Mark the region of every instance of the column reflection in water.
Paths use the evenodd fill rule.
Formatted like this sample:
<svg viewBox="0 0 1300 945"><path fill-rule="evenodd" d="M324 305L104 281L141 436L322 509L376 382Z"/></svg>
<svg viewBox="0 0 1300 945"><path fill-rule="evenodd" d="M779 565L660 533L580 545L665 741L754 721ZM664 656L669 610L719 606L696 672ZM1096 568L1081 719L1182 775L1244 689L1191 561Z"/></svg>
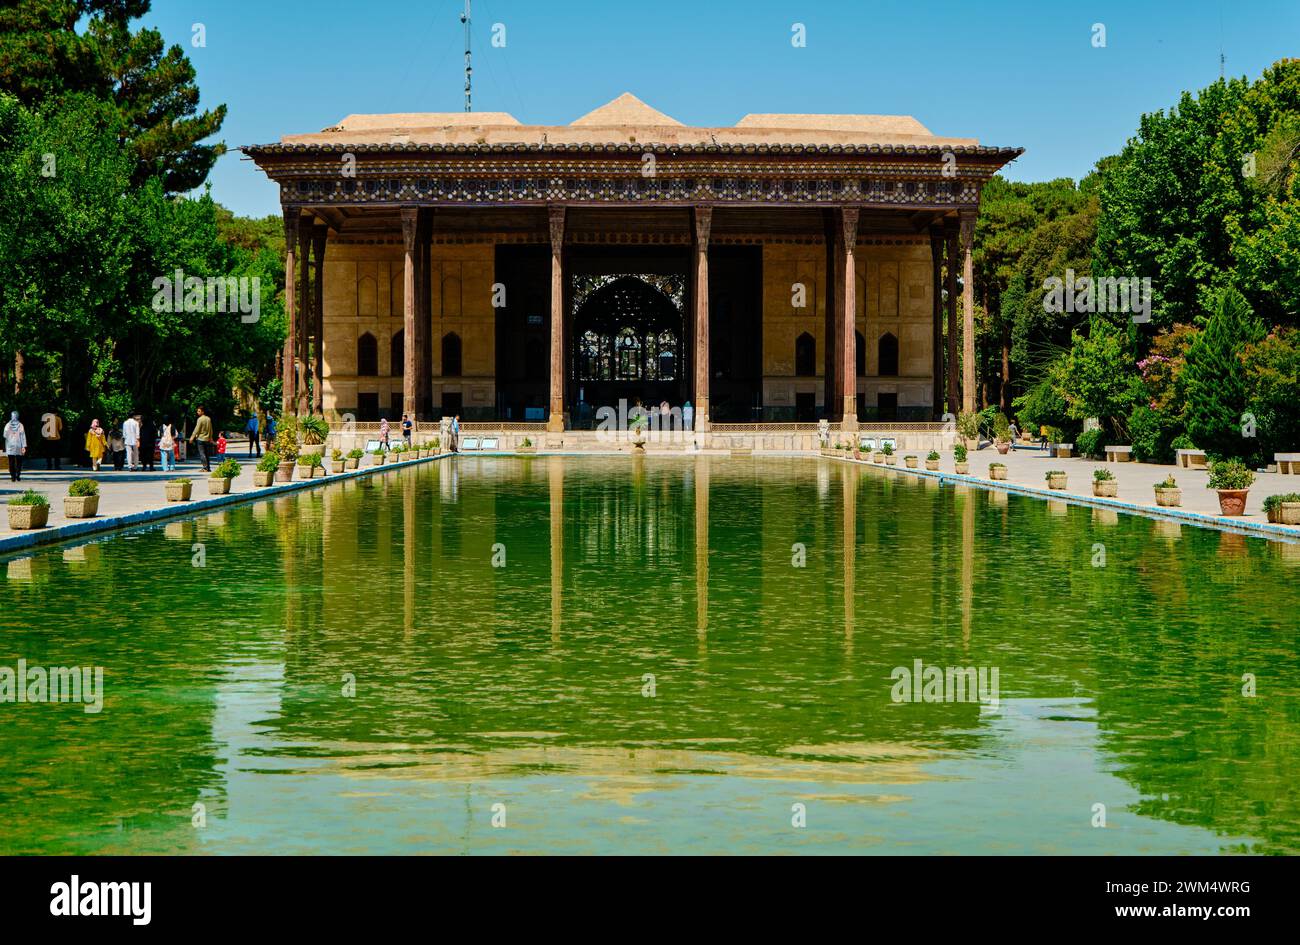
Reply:
<svg viewBox="0 0 1300 945"><path fill-rule="evenodd" d="M707 635L708 627L709 595L708 590L709 570L709 517L710 459L705 456L697 456L695 462L695 551L697 632L702 638Z"/></svg>
<svg viewBox="0 0 1300 945"><path fill-rule="evenodd" d="M402 472L403 529L403 574L404 634L409 638L414 629L415 598L416 530L416 483L415 470L406 470Z"/></svg>
<svg viewBox="0 0 1300 945"><path fill-rule="evenodd" d="M860 468L851 464L841 464L842 474L843 518L842 536L843 546L843 579L845 650L846 656L851 656L855 614L854 606L856 558L856 521L857 493L859 486Z"/></svg>
<svg viewBox="0 0 1300 945"><path fill-rule="evenodd" d="M978 497L975 491L969 488L962 488L960 499L963 505L961 523L962 556L960 588L962 616L962 637L964 646L968 647L970 642L973 601L975 508Z"/></svg>
<svg viewBox="0 0 1300 945"><path fill-rule="evenodd" d="M564 551L564 482L563 457L551 456L547 458L547 475L549 491L550 550L550 572L551 633L553 646L558 646L561 640Z"/></svg>

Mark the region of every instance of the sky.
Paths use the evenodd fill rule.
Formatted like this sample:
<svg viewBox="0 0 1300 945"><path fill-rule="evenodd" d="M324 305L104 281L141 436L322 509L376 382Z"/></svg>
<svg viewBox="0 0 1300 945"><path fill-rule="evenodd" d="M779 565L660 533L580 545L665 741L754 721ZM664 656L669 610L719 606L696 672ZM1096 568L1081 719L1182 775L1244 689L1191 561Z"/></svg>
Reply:
<svg viewBox="0 0 1300 945"><path fill-rule="evenodd" d="M1004 173L1015 181L1084 176L1100 157L1118 152L1136 129L1141 114L1173 106L1183 91L1201 89L1219 77L1222 52L1226 74L1256 79L1270 63L1300 53L1300 0L1228 3L1220 0L1098 2L1094 0L913 0L738 0L562 2L555 0L474 0L473 7L473 111L506 111L527 124L564 124L627 91L687 125L730 125L749 112L909 114L937 134L978 138L984 144L1027 148ZM277 141L281 135L322 130L351 113L463 111L464 105L462 0L157 0L143 22L160 30L168 43L182 44L196 69L203 107L226 103L229 112L218 138L231 148L210 174L214 198L239 214L260 216L279 212L278 191L235 147ZM795 24L802 24L806 45L794 46Z"/></svg>

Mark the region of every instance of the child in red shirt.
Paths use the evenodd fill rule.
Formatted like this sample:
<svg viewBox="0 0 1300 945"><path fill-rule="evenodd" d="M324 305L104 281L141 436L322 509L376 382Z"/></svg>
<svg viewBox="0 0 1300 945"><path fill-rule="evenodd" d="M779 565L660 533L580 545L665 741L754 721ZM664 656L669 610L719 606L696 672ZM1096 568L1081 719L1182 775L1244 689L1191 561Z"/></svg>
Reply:
<svg viewBox="0 0 1300 945"><path fill-rule="evenodd" d="M226 454L227 442L224 432L220 430L216 444L218 456Z"/></svg>

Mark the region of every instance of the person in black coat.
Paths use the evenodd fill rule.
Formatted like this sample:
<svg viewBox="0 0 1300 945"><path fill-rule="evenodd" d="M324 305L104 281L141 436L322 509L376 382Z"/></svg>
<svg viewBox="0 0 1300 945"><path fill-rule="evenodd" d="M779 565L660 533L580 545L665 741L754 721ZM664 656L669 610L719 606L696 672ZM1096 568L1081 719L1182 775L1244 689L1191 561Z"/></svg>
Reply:
<svg viewBox="0 0 1300 945"><path fill-rule="evenodd" d="M154 456L158 435L158 428L151 417L146 417L141 420L140 429L140 447L142 467L145 471L154 471Z"/></svg>

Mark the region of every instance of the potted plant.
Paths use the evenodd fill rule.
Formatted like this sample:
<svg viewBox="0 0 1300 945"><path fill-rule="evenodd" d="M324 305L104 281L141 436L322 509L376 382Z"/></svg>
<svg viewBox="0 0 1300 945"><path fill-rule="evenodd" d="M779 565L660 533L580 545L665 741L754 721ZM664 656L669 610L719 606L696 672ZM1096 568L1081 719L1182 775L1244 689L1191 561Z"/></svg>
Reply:
<svg viewBox="0 0 1300 945"><path fill-rule="evenodd" d="M165 482L166 497L168 502L189 501L192 493L192 480L187 477L179 477Z"/></svg>
<svg viewBox="0 0 1300 945"><path fill-rule="evenodd" d="M293 417L288 417L286 422L277 433L273 449L274 454L279 457L279 464L276 470L274 482L286 482L291 480L295 461L299 452L299 447L297 439L297 428Z"/></svg>
<svg viewBox="0 0 1300 945"><path fill-rule="evenodd" d="M96 480L87 478L73 480L69 485L68 494L64 499L64 507L65 517L72 519L91 518L97 514L99 498L99 485Z"/></svg>
<svg viewBox="0 0 1300 945"><path fill-rule="evenodd" d="M1214 489L1218 492L1221 514L1228 516L1243 516L1249 489L1254 480L1254 473L1239 459L1216 461L1210 465L1210 472L1207 487Z"/></svg>
<svg viewBox="0 0 1300 945"><path fill-rule="evenodd" d="M1005 415L999 412L994 419L993 430L995 445L999 454L1004 455L1008 453L1011 444L1010 425Z"/></svg>
<svg viewBox="0 0 1300 945"><path fill-rule="evenodd" d="M536 447L529 437L525 437L517 448L517 451L523 453L536 453Z"/></svg>
<svg viewBox="0 0 1300 945"><path fill-rule="evenodd" d="M1063 490L1067 488L1067 474L1063 471L1053 470L1048 472L1044 475L1050 489L1055 490Z"/></svg>
<svg viewBox="0 0 1300 945"><path fill-rule="evenodd" d="M331 454L331 473L336 474L342 473L345 469L346 460L343 453L340 449L334 448Z"/></svg>
<svg viewBox="0 0 1300 945"><path fill-rule="evenodd" d="M431 451L435 454L439 451L440 445L440 437L434 437L430 443Z"/></svg>
<svg viewBox="0 0 1300 945"><path fill-rule="evenodd" d="M894 448L892 444L888 442L885 442L882 447L882 452L884 456L884 460L887 465L896 465L897 458L894 454Z"/></svg>
<svg viewBox="0 0 1300 945"><path fill-rule="evenodd" d="M926 469L930 471L937 471L939 467L940 456L938 452L934 450L931 450L926 457Z"/></svg>
<svg viewBox="0 0 1300 945"><path fill-rule="evenodd" d="M1095 497L1116 497L1118 484L1113 474L1108 468L1101 467L1094 470L1093 475L1093 491Z"/></svg>
<svg viewBox="0 0 1300 945"><path fill-rule="evenodd" d="M298 419L298 424L302 437L302 446L299 454L322 454L324 450L324 445L329 435L329 424L323 417L315 416L306 416Z"/></svg>
<svg viewBox="0 0 1300 945"><path fill-rule="evenodd" d="M36 529L45 527L48 521L49 501L43 494L31 489L29 489L9 499L8 505L9 527L14 530Z"/></svg>
<svg viewBox="0 0 1300 945"><path fill-rule="evenodd" d="M1154 489L1157 505L1161 507L1179 507L1181 503L1181 490L1178 486L1174 477L1170 475L1164 480L1154 485Z"/></svg>
<svg viewBox="0 0 1300 945"><path fill-rule="evenodd" d="M989 464L989 478L993 480L1007 480L1007 469L1005 464L994 462Z"/></svg>
<svg viewBox="0 0 1300 945"><path fill-rule="evenodd" d="M231 490L231 482L241 473L241 465L232 458L222 461L211 473L208 479L208 490L210 495L228 494Z"/></svg>
<svg viewBox="0 0 1300 945"><path fill-rule="evenodd" d="M346 454L345 461L345 469L349 470L358 469L361 458L365 455L363 448L354 448Z"/></svg>
<svg viewBox="0 0 1300 945"><path fill-rule="evenodd" d="M631 422L632 443L634 451L639 452L644 452L646 439L645 432L645 416L638 409Z"/></svg>
<svg viewBox="0 0 1300 945"><path fill-rule="evenodd" d="M916 469L918 466L918 457L915 455L908 455L903 458L907 468Z"/></svg>
<svg viewBox="0 0 1300 945"><path fill-rule="evenodd" d="M979 415L973 412L963 412L958 415L956 422L956 430L962 446L968 446L969 441L975 440L978 445L979 435Z"/></svg>
<svg viewBox="0 0 1300 945"><path fill-rule="evenodd" d="M306 479L324 476L323 459L321 453L308 453L299 456L297 462L299 479Z"/></svg>
<svg viewBox="0 0 1300 945"><path fill-rule="evenodd" d="M872 454L872 461L875 463L880 464L884 462L884 452L877 448Z"/></svg>
<svg viewBox="0 0 1300 945"><path fill-rule="evenodd" d="M1291 525L1300 524L1300 493L1289 493L1268 496L1264 501L1263 506L1269 522L1274 523Z"/></svg>
<svg viewBox="0 0 1300 945"><path fill-rule="evenodd" d="M385 462L385 455L384 450L380 447L371 452L372 460L372 465L377 466L383 465Z"/></svg>
<svg viewBox="0 0 1300 945"><path fill-rule="evenodd" d="M968 473L969 469L967 447L960 443L956 443L953 448L954 460L954 468L956 473L964 475Z"/></svg>
<svg viewBox="0 0 1300 945"><path fill-rule="evenodd" d="M253 481L254 487L259 488L270 486L273 482L280 462L279 456L271 451L267 451L259 460L255 467L253 474Z"/></svg>

